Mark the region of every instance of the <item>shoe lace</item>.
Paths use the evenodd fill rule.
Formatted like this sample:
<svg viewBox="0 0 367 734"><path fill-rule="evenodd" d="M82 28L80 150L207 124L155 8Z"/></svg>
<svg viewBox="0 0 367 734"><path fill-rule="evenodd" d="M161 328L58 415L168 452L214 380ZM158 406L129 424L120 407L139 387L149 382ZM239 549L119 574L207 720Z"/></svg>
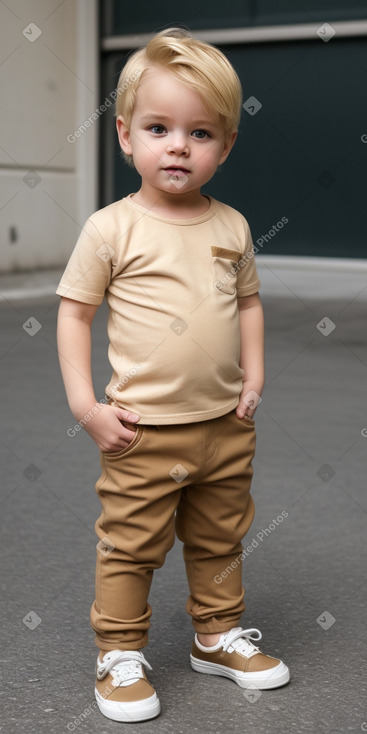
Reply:
<svg viewBox="0 0 367 734"><path fill-rule="evenodd" d="M259 652L259 648L252 643L252 640L257 641L261 640L262 636L261 632L255 628L242 629L240 626L232 629L224 635L223 642L223 650L231 652L234 650L245 655L247 657L251 657ZM232 646L232 650L228 649Z"/></svg>
<svg viewBox="0 0 367 734"><path fill-rule="evenodd" d="M105 655L102 662L98 662L97 669L97 679L102 680L106 677L108 673L112 674L114 686L118 686L129 681L137 680L143 677L142 668L144 664L148 669L152 670L152 668L145 658L142 652L138 651L120 651L116 650L106 654Z"/></svg>

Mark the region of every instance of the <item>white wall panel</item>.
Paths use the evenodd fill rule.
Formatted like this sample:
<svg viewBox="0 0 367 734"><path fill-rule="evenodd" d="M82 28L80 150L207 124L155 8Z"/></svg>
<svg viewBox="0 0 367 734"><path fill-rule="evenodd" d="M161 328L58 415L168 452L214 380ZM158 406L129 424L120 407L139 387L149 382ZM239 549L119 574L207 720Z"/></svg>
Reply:
<svg viewBox="0 0 367 734"><path fill-rule="evenodd" d="M97 0L9 0L0 3L0 92L2 104L0 150L0 272L5 273L23 270L64 266L86 218L97 206L97 122L76 137L71 137L98 106L98 47Z"/></svg>
<svg viewBox="0 0 367 734"><path fill-rule="evenodd" d="M65 264L72 250L84 222L78 222L75 175L67 173L40 172L40 182L34 173L0 171L0 206L1 210L0 227L1 253L1 268L3 272L61 266ZM28 183L23 180L24 174Z"/></svg>
<svg viewBox="0 0 367 734"><path fill-rule="evenodd" d="M0 83L0 97L3 103L0 164L33 167L50 165L59 168L72 168L75 164L75 149L66 140L68 134L75 129L76 121L75 106L77 73L75 1L66 0L57 11L50 13L57 3L42 1L25 1L9 4L12 11L0 4L1 46Z"/></svg>

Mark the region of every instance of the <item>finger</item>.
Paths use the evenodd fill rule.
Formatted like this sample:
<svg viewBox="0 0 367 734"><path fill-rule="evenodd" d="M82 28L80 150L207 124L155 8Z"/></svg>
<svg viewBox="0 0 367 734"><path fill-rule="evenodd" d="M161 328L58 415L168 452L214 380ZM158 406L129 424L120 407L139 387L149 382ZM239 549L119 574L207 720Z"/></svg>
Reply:
<svg viewBox="0 0 367 734"><path fill-rule="evenodd" d="M139 415L124 409L120 408L115 408L115 412L117 413L119 419L127 422L134 423L139 421L140 420L140 416Z"/></svg>
<svg viewBox="0 0 367 734"><path fill-rule="evenodd" d="M123 428L123 431L120 436L117 437L115 441L110 443L108 447L104 447L102 450L109 452L116 452L126 448L130 444L134 437L136 430L130 430L126 428Z"/></svg>
<svg viewBox="0 0 367 734"><path fill-rule="evenodd" d="M244 404L240 403L239 404L236 409L236 414L238 418L243 418L246 412L247 408Z"/></svg>
<svg viewBox="0 0 367 734"><path fill-rule="evenodd" d="M121 435L122 440L126 441L128 443L133 439L136 432L136 428L133 429L123 426L123 431Z"/></svg>
<svg viewBox="0 0 367 734"><path fill-rule="evenodd" d="M250 409L247 405L240 401L240 402L236 409L236 413L237 417L242 418L246 415L251 418L253 417L256 411L256 409Z"/></svg>

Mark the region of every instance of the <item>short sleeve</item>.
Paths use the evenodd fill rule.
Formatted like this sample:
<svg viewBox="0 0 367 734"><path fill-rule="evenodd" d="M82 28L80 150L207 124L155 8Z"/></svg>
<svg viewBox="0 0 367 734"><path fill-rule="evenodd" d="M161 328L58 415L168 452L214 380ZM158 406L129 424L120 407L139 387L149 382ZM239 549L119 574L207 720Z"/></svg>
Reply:
<svg viewBox="0 0 367 734"><path fill-rule="evenodd" d="M243 217L244 229L244 247L243 254L238 264L237 281L237 296L239 297L251 295L257 293L260 287L260 282L256 267L254 250L252 237L250 229L246 219Z"/></svg>
<svg viewBox="0 0 367 734"><path fill-rule="evenodd" d="M103 235L92 220L88 219L84 225L61 279L56 291L58 295L66 297L89 304L98 305L102 303L106 289L110 283L112 267L111 262L112 258L115 253L111 245L104 241Z"/></svg>

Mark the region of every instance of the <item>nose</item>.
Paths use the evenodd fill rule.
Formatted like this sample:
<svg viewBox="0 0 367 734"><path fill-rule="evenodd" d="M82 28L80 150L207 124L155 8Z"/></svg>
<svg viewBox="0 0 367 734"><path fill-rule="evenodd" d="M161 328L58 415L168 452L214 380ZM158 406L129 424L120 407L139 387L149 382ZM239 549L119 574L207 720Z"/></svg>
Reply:
<svg viewBox="0 0 367 734"><path fill-rule="evenodd" d="M167 147L167 152L171 154L182 155L189 155L189 148L188 141L186 136L183 132L175 131L170 137Z"/></svg>

